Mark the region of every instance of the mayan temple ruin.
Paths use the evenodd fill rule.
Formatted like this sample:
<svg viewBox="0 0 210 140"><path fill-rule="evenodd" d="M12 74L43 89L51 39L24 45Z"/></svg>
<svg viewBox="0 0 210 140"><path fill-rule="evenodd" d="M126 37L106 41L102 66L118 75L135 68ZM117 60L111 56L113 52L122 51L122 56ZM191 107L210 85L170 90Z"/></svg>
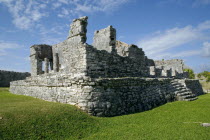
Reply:
<svg viewBox="0 0 210 140"><path fill-rule="evenodd" d="M188 74L183 71L184 62L177 59L161 61L155 61L146 57L142 49L137 46L132 44L130 45L116 40L116 29L110 26L104 29L99 30L94 33L93 45L86 44L86 35L87 31L88 17L81 17L81 18L73 20L69 34L66 40L60 43L51 46L43 44L39 45L34 45L30 47L31 75L24 80L15 81L10 83L10 90L12 93L36 97L44 100L69 104L74 105L91 115L98 116L114 116L132 113L145 111L172 101L191 101L197 99L197 96L203 94L202 88L198 80L192 80L187 78Z"/></svg>

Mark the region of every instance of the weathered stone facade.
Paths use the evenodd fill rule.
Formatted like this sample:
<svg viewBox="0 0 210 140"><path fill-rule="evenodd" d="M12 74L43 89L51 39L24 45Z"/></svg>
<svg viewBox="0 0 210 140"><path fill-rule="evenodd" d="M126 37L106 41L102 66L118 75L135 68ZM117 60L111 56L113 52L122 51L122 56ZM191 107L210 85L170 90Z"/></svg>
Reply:
<svg viewBox="0 0 210 140"><path fill-rule="evenodd" d="M30 76L30 73L26 72L18 72L10 71L0 70L0 87L8 87L10 86L10 82L12 81L21 80L25 79L25 78Z"/></svg>
<svg viewBox="0 0 210 140"><path fill-rule="evenodd" d="M183 74L183 69L181 61L176 59L177 63L173 64L173 60L169 63L168 61L163 64L146 57L144 51L135 45L130 45L116 40L116 30L111 26L95 32L93 45L89 45L86 43L86 38L87 16L73 21L68 39L58 44L52 46L46 45L35 45L31 47L31 56L32 76L20 81L11 82L10 91L15 94L19 94L31 96L45 100L70 104L77 106L91 115L100 116L113 116L143 111L148 110L165 103L177 100L191 101L197 99L197 95L203 94L201 86L197 80L184 79ZM42 66L43 62L45 66L43 70ZM44 53L47 49L48 54Z"/></svg>
<svg viewBox="0 0 210 140"><path fill-rule="evenodd" d="M162 72L159 75L159 76L168 77L184 78L189 78L185 75L188 75L183 71L184 67L184 63L183 60L175 59L171 59L173 60L167 60L163 61L165 60L159 61L155 61L155 66L156 70L158 69Z"/></svg>

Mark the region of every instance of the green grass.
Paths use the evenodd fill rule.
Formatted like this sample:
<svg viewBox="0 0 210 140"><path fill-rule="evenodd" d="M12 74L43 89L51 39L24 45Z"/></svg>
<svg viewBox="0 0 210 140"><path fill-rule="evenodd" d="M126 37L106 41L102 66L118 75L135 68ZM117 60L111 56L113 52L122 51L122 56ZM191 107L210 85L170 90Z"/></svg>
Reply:
<svg viewBox="0 0 210 140"><path fill-rule="evenodd" d="M4 88L0 88L0 139L8 139L6 140L15 139L15 140L22 139L61 139L74 140L78 139L93 140L91 139L100 140L137 140L141 139L150 140L210 140L210 127L202 127L199 123L210 123L210 94L200 96L198 100L191 102L182 102L180 101L167 104L146 112L108 118L101 118L89 116L73 106L64 104L48 102L30 97L18 95L14 95L8 92L8 89Z"/></svg>

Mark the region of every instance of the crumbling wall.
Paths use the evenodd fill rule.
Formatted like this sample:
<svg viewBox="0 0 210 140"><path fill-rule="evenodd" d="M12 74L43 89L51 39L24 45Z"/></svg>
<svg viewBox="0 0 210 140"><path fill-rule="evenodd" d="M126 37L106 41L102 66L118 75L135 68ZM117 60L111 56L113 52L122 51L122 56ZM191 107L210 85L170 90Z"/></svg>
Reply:
<svg viewBox="0 0 210 140"><path fill-rule="evenodd" d="M175 101L177 92L182 95L184 93L180 92L180 87L183 91L187 90L186 87L180 86L174 79L164 78L157 79L151 78L134 78L130 77L126 78L99 78L95 79L87 77L83 77L71 78L67 75L62 76L58 75L49 75L46 76L29 77L25 80L11 82L10 91L15 94L20 94L34 97L49 101L65 103L77 106L83 110L91 115L98 116L114 116L133 113L139 112L151 109L159 106L168 102Z"/></svg>
<svg viewBox="0 0 210 140"><path fill-rule="evenodd" d="M171 71L171 76L173 77L182 78L183 76L183 67L184 65L183 60L177 59L173 59L171 60L155 61L155 67L158 69L162 69L166 76L167 71ZM169 75L168 77L170 77ZM163 75L164 77L164 74Z"/></svg>
<svg viewBox="0 0 210 140"><path fill-rule="evenodd" d="M146 64L147 56L146 58L144 51L143 52L142 48L138 48L138 46L134 45L133 44L129 45L125 43L120 41L116 41L116 46L117 54L123 57L129 57L129 58L134 60L132 61L137 61L135 62L140 64L138 65L145 66Z"/></svg>
<svg viewBox="0 0 210 140"><path fill-rule="evenodd" d="M146 65L146 58L144 53L141 48L139 48L135 45L129 45L120 41L116 41L116 31L112 26L108 26L110 27L95 32L93 47L88 45L86 46L87 52L87 58L86 56L87 62L87 76L94 77L94 78L101 77L144 77L148 76L149 70Z"/></svg>
<svg viewBox="0 0 210 140"><path fill-rule="evenodd" d="M96 49L93 47L87 45L86 47L87 51L86 57L87 69L87 76L94 77L94 78L103 77L111 77L109 78L118 77L144 77L148 76L148 68L140 63L128 57L123 57L117 54L111 54L104 50L101 51Z"/></svg>
<svg viewBox="0 0 210 140"><path fill-rule="evenodd" d="M58 44L54 45L53 46L53 60L55 60L57 61L53 61L55 66L54 72L60 72L58 73L68 74L72 76L73 77L82 76L80 75L85 75L86 67L86 51L85 47L86 37L87 28L86 30L87 25L87 21L88 17L82 17L78 19L75 19L71 25L70 33L68 39Z"/></svg>
<svg viewBox="0 0 210 140"><path fill-rule="evenodd" d="M85 75L86 67L86 51L85 46L83 43L79 42L75 44L73 43L76 43L72 40L75 38L70 38L65 41L61 43L57 44L53 46L53 56L54 60L58 59L57 61L54 61L54 65L58 65L58 68L53 71L65 74L70 74L74 77L75 76L81 75Z"/></svg>
<svg viewBox="0 0 210 140"><path fill-rule="evenodd" d="M94 38L93 47L97 49L98 50L104 50L110 53L116 53L116 31L112 26L108 26L107 28L99 30L94 33Z"/></svg>
<svg viewBox="0 0 210 140"><path fill-rule="evenodd" d="M99 116L113 116L132 113L148 110L165 103L173 100L174 96L168 89L168 84L172 80L168 79L159 80L157 79L127 78L97 79L93 79L86 77L74 78L72 79L67 76L61 77L56 78L50 75L42 77L38 76L35 78L30 77L25 80L15 81L11 83L10 91L15 94L20 94L34 97L49 101L59 102L64 103L75 105L79 107L83 110L92 115Z"/></svg>
<svg viewBox="0 0 210 140"><path fill-rule="evenodd" d="M121 56L125 57L129 56L129 46L131 45L128 44L117 40L116 42L116 46L117 54Z"/></svg>
<svg viewBox="0 0 210 140"><path fill-rule="evenodd" d="M75 18L70 26L69 36L68 39L70 38L74 38L73 39L72 43L76 43L78 42L85 43L87 39L86 35L87 31L87 27L88 23L87 21L88 17L86 16L76 19Z"/></svg>
<svg viewBox="0 0 210 140"><path fill-rule="evenodd" d="M33 45L30 50L31 54L30 56L31 60L31 66L32 76L36 76L38 75L52 73L56 74L60 73L65 74L69 74L73 77L76 76L85 75L86 67L86 62L85 58L86 54L86 50L84 45L86 41L87 23L87 17L82 17L74 20L70 26L71 26L69 33L68 39L60 43L56 44L52 46L46 45ZM45 64L44 68L42 68L42 64Z"/></svg>
<svg viewBox="0 0 210 140"><path fill-rule="evenodd" d="M31 72L32 76L39 75L39 74L43 74L44 72L43 67L42 69L42 64L47 58L47 62L48 60L50 64L50 68L53 69L53 63L52 50L52 46L44 44L39 44L41 45L34 45L30 47L30 56L31 68ZM48 68L49 70L49 65Z"/></svg>
<svg viewBox="0 0 210 140"><path fill-rule="evenodd" d="M186 87L190 89L194 95L195 94L197 96L204 94L202 87L202 86L199 81L199 80L186 79L185 81Z"/></svg>
<svg viewBox="0 0 210 140"><path fill-rule="evenodd" d="M11 81L22 80L31 75L29 74L31 73L25 72L20 72L8 71L0 70L0 87L9 87L10 85L10 83Z"/></svg>

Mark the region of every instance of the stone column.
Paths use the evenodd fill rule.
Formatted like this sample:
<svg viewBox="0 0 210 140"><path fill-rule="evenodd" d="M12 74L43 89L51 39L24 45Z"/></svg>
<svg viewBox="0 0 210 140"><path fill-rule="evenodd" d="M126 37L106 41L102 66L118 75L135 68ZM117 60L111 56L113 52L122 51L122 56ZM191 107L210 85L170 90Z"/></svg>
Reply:
<svg viewBox="0 0 210 140"><path fill-rule="evenodd" d="M155 66L150 66L149 69L150 76L155 77L156 73L155 72Z"/></svg>
<svg viewBox="0 0 210 140"><path fill-rule="evenodd" d="M53 61L51 59L50 64L50 70L53 70Z"/></svg>
<svg viewBox="0 0 210 140"><path fill-rule="evenodd" d="M162 66L161 77L167 77L167 70L165 70L164 66Z"/></svg>
<svg viewBox="0 0 210 140"><path fill-rule="evenodd" d="M58 53L55 53L54 56L54 64L53 69L54 67L54 72L58 72L59 70L59 60Z"/></svg>
<svg viewBox="0 0 210 140"><path fill-rule="evenodd" d="M87 26L88 22L87 21L88 17L86 17L88 16L82 17L78 19L74 19L71 25L70 24L71 28L69 32L69 36L68 39L71 38L75 38L74 41L74 43L85 43L87 39L86 35L87 31Z"/></svg>
<svg viewBox="0 0 210 140"><path fill-rule="evenodd" d="M31 75L34 76L41 74L42 74L42 60L38 59L36 55L32 55L30 56L31 66Z"/></svg>
<svg viewBox="0 0 210 140"><path fill-rule="evenodd" d="M47 58L44 59L45 63L45 73L49 73L49 59Z"/></svg>
<svg viewBox="0 0 210 140"><path fill-rule="evenodd" d="M176 70L173 68L171 68L171 71L172 75L171 73L172 77L176 77Z"/></svg>

